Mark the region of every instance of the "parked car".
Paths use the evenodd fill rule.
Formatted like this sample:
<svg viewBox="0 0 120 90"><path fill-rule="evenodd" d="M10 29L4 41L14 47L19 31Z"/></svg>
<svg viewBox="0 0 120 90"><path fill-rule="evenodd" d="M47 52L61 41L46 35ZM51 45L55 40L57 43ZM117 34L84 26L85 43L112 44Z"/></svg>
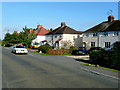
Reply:
<svg viewBox="0 0 120 90"><path fill-rule="evenodd" d="M109 52L113 52L112 48L104 48L104 50Z"/></svg>
<svg viewBox="0 0 120 90"><path fill-rule="evenodd" d="M89 52L95 50L93 51L100 50L105 50L103 48L99 47L92 47L88 50L88 54Z"/></svg>
<svg viewBox="0 0 120 90"><path fill-rule="evenodd" d="M12 53L18 54L17 53L23 54L27 54L28 52L28 50L24 47L26 46L20 45L14 45L12 48Z"/></svg>
<svg viewBox="0 0 120 90"><path fill-rule="evenodd" d="M72 54L75 55L83 55L88 54L88 50L87 52L86 47L79 47L79 49L77 50L73 50Z"/></svg>
<svg viewBox="0 0 120 90"><path fill-rule="evenodd" d="M41 46L40 45L39 43L36 43L32 45L31 44L30 48L35 49L36 49Z"/></svg>

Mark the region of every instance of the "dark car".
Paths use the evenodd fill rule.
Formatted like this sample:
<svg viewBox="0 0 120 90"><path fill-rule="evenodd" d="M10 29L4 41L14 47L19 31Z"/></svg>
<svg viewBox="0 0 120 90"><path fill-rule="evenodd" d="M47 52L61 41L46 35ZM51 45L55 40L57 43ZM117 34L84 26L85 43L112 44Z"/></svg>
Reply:
<svg viewBox="0 0 120 90"><path fill-rule="evenodd" d="M77 50L73 50L72 54L75 55L84 55L88 53L88 50L87 52L86 47L79 47L79 49Z"/></svg>
<svg viewBox="0 0 120 90"><path fill-rule="evenodd" d="M99 47L92 47L88 50L88 54L89 52L95 50L93 51L100 50L105 50L103 48Z"/></svg>

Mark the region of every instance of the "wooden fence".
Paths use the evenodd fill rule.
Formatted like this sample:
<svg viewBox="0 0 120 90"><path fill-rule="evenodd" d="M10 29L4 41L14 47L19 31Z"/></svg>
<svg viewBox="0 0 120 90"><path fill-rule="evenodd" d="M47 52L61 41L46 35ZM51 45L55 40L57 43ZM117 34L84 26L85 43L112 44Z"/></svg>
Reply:
<svg viewBox="0 0 120 90"><path fill-rule="evenodd" d="M48 54L56 55L69 54L70 54L70 50L66 49L49 49Z"/></svg>

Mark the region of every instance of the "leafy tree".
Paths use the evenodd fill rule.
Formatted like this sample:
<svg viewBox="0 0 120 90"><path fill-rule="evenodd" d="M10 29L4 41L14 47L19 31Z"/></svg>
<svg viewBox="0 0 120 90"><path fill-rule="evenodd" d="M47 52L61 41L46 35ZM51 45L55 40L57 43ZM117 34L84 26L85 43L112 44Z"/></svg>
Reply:
<svg viewBox="0 0 120 90"><path fill-rule="evenodd" d="M71 46L72 48L73 44L70 40L65 40L67 41L61 41L61 48L68 49L70 49Z"/></svg>
<svg viewBox="0 0 120 90"><path fill-rule="evenodd" d="M23 31L19 33L19 38L21 43L22 43L27 47L29 47L31 45L31 41L36 38L36 36L34 32L30 33L28 28L27 27L26 25L24 29L23 27Z"/></svg>
<svg viewBox="0 0 120 90"><path fill-rule="evenodd" d="M6 33L4 38L3 41L4 42L3 45L8 46L12 45L11 44L10 41L11 43L11 34L10 33Z"/></svg>
<svg viewBox="0 0 120 90"><path fill-rule="evenodd" d="M11 38L10 43L15 44L20 43L19 36L19 34L14 32L11 36Z"/></svg>
<svg viewBox="0 0 120 90"><path fill-rule="evenodd" d="M53 30L52 28L47 31L51 32L53 31Z"/></svg>
<svg viewBox="0 0 120 90"><path fill-rule="evenodd" d="M27 27L26 25L24 29L23 27L23 31L19 33L15 33L15 31L13 34L7 33L6 34L4 39L3 42L4 45L11 45L19 43L23 43L26 47L29 47L31 45L31 41L36 38L36 36L34 32L30 33L28 28Z"/></svg>

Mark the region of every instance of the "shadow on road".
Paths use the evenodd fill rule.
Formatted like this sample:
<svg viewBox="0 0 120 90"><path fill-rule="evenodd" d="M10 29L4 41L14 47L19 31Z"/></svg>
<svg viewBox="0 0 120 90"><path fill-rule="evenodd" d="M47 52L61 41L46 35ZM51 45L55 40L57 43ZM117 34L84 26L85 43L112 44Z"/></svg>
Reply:
<svg viewBox="0 0 120 90"><path fill-rule="evenodd" d="M78 59L74 59L77 61L88 63L91 63L90 60Z"/></svg>

